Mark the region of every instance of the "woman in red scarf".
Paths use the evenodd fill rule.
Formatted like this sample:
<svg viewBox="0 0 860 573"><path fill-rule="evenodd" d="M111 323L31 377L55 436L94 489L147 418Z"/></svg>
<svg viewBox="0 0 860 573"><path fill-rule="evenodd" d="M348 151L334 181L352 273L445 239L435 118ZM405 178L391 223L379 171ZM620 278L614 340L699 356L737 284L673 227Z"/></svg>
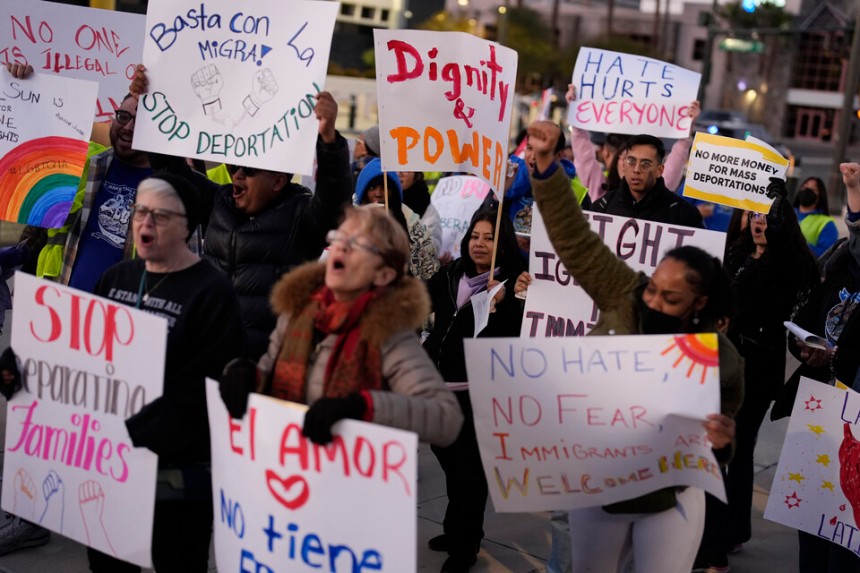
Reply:
<svg viewBox="0 0 860 573"><path fill-rule="evenodd" d="M422 348L416 333L431 309L424 284L404 273L409 254L408 238L400 225L383 210L349 209L339 229L329 232L330 253L325 263L308 263L283 276L272 291L271 303L279 318L266 354L256 364L236 359L225 368L220 393L232 416L243 417L249 392L254 389L278 398L311 405L305 417L303 434L318 444L332 441L331 425L344 418L358 419L416 432L421 439L435 445L447 445L454 441L464 420L459 405Z"/></svg>

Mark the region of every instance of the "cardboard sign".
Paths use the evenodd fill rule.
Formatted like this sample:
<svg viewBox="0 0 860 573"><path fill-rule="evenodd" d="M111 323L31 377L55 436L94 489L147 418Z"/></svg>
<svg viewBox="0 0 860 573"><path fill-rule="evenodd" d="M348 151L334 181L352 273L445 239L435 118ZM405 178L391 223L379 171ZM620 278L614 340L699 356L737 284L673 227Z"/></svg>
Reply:
<svg viewBox="0 0 860 573"><path fill-rule="evenodd" d="M720 412L717 335L713 334L593 337L561 340L499 339L468 339L465 343L471 400L482 461L496 511L515 512L568 509L601 505L629 499L666 487L684 485L700 487L725 501L725 493L721 474L702 426L706 415Z"/></svg>
<svg viewBox="0 0 860 573"><path fill-rule="evenodd" d="M801 378L790 421L764 515L766 519L792 527L835 543L860 555L860 479L860 428L860 395L853 391L840 389L806 378Z"/></svg>
<svg viewBox="0 0 860 573"><path fill-rule="evenodd" d="M641 56L583 47L579 52L574 68L571 83L576 87L576 101L569 108L568 121L572 126L591 131L631 134L650 134L655 136L680 139L688 137L691 123L688 113L689 103L696 101L701 75L669 63Z"/></svg>
<svg viewBox="0 0 860 573"><path fill-rule="evenodd" d="M533 210L529 269L533 280L527 291L525 311L521 332L522 337L545 337L584 336L595 326L599 317L599 311L593 301L569 274L555 252L536 204ZM606 245L632 268L650 275L668 250L684 245L698 246L721 260L725 246L725 233L621 217L600 213L583 212L594 232L598 233Z"/></svg>
<svg viewBox="0 0 860 573"><path fill-rule="evenodd" d="M467 176L453 176L440 179L431 196L431 202L438 212L440 217L442 230L442 245L440 254L449 252L455 260L461 256L460 248L462 239L466 232L472 217L476 210L480 207L490 190L490 186L484 181L477 177Z"/></svg>
<svg viewBox="0 0 860 573"><path fill-rule="evenodd" d="M0 216L2 220L44 227L62 227L73 202L85 164L92 121L92 112L97 95L98 86L95 82L38 74L26 80L15 79L3 71L0 75Z"/></svg>
<svg viewBox="0 0 860 573"><path fill-rule="evenodd" d="M133 448L124 421L162 393L167 333L166 320L128 306L19 272L15 276L15 311L13 315L12 346L18 355L26 385L8 403L2 490L3 509L114 557L151 568L151 541L155 496L157 456L146 448Z"/></svg>
<svg viewBox="0 0 860 573"><path fill-rule="evenodd" d="M699 132L694 139L688 164L684 196L765 214L769 212L773 200L765 194L771 177L785 178L788 162L771 147L753 140L745 141Z"/></svg>
<svg viewBox="0 0 860 573"><path fill-rule="evenodd" d="M94 116L83 127L88 134L93 121L106 121L111 119L127 92L137 64L142 61L144 34L144 19L142 15L33 0L0 0L0 63L14 62L32 65L37 73L56 74L66 77L96 81L100 88Z"/></svg>
<svg viewBox="0 0 860 573"><path fill-rule="evenodd" d="M148 92L139 102L134 138L136 149L292 173L311 174L319 124L314 111L316 95L323 89L338 3L294 0L287 5L260 0L246 0L239 4L228 0L212 0L202 3L197 0L151 0L148 5L144 58L149 80Z"/></svg>
<svg viewBox="0 0 860 573"><path fill-rule="evenodd" d="M501 189L504 185L518 55L515 51L466 33L375 29L374 34L379 112L381 158L383 171L450 171L471 173L483 179L494 189Z"/></svg>
<svg viewBox="0 0 860 573"><path fill-rule="evenodd" d="M335 425L335 440L327 446L316 445L301 436L305 407L252 393L244 419L231 419L219 395L218 383L209 379L207 388L212 454L215 551L218 571L297 572L334 571L379 571L395 573L416 570L416 540L417 436L412 433L363 422L345 420Z"/></svg>

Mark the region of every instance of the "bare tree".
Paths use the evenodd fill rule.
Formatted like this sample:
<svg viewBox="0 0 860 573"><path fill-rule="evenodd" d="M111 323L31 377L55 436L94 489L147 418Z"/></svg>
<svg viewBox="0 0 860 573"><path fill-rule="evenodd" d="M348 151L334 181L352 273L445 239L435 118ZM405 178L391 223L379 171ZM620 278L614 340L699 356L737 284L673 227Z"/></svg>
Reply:
<svg viewBox="0 0 860 573"><path fill-rule="evenodd" d="M560 0L553 0L553 5L551 13L550 24L553 36L552 41L554 49L558 49L560 41L560 30L558 22L560 4Z"/></svg>

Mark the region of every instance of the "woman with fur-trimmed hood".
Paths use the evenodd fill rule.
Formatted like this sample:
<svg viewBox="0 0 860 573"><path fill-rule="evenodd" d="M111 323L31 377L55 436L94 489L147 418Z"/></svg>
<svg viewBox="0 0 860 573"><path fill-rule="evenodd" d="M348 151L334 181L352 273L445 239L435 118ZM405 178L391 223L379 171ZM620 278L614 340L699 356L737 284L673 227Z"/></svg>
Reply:
<svg viewBox="0 0 860 573"><path fill-rule="evenodd" d="M271 302L279 317L266 354L255 364L237 359L226 366L221 383L221 396L233 417L243 417L251 389L282 399L310 405L302 433L317 444L332 441L331 425L344 418L363 420L416 432L420 439L435 445L447 445L454 441L464 420L459 404L420 345L416 332L430 312L429 298L423 283L405 273L409 250L408 240L401 226L382 210L350 209L339 229L329 232L330 253L325 263L308 263L283 276L273 290Z"/></svg>

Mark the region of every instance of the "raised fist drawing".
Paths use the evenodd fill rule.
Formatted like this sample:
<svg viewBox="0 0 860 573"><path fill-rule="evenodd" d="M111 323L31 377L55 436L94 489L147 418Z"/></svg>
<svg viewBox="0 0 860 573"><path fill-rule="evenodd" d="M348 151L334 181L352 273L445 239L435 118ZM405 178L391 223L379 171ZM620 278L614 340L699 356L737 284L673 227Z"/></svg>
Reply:
<svg viewBox="0 0 860 573"><path fill-rule="evenodd" d="M191 76L191 80L192 86L196 94L203 104L204 112L208 114L211 108L216 108L215 111L220 110L220 92L223 87L223 79L217 67L212 63L201 68Z"/></svg>

